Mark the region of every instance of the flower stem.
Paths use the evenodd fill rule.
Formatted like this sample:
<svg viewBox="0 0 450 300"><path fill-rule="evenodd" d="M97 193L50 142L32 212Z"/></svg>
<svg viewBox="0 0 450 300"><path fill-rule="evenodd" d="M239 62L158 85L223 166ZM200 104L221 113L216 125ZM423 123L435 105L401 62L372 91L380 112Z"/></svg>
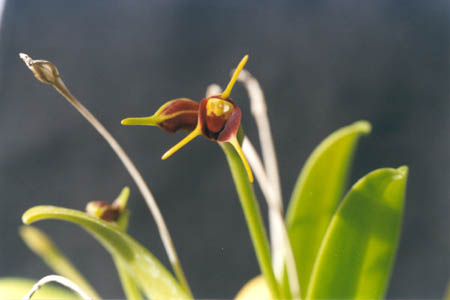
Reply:
<svg viewBox="0 0 450 300"><path fill-rule="evenodd" d="M18 55L25 62L27 66L33 73L37 79L44 83L51 85L74 106L83 117L92 125L111 147L119 158L135 182L147 204L158 228L160 236L171 264L180 284L184 288L188 295L192 298L192 294L184 274L169 232L158 206L153 196L139 171L120 145L115 139L87 108L82 105L73 95L63 82L55 65L49 61L41 60L34 60L23 52Z"/></svg>
<svg viewBox="0 0 450 300"><path fill-rule="evenodd" d="M250 183L244 166L238 154L229 143L219 143L225 153L240 200L241 204L249 230L250 234L255 250L256 256L260 266L261 271L265 278L273 299L279 299L280 297L278 286L273 270L271 262L270 249L268 240L258 203L255 196L252 184Z"/></svg>
<svg viewBox="0 0 450 300"><path fill-rule="evenodd" d="M155 220L164 246L174 271L180 283L191 297L193 297L183 271L167 227L157 204L142 176L126 153L115 139L93 115L75 98L60 79L53 85L55 89L67 99L91 124L108 143L115 152L126 168L138 187L146 202Z"/></svg>
<svg viewBox="0 0 450 300"><path fill-rule="evenodd" d="M269 213L269 228L271 240L273 268L278 282L282 282L284 277L288 279L290 291L293 299L300 299L300 287L294 255L283 216L283 208L281 188L275 149L270 127L265 98L260 85L256 79L246 70L242 70L238 78L238 80L243 82L248 92L250 101L251 110L257 125L264 163L262 169L266 176L261 176L264 181L260 181L260 185L267 201ZM247 145L246 150L252 152L254 156L253 162L261 165L257 152L252 150L250 140L244 138L244 145ZM283 272L286 268L287 273Z"/></svg>

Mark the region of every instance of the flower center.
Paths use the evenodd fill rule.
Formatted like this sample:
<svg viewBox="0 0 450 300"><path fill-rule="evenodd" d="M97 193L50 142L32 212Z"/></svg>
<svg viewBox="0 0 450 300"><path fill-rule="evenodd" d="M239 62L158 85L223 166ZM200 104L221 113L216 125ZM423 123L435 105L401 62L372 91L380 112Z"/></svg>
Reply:
<svg viewBox="0 0 450 300"><path fill-rule="evenodd" d="M227 101L217 98L211 98L207 99L206 108L206 130L214 134L217 134L224 128L225 124L232 114L234 109L233 104Z"/></svg>
<svg viewBox="0 0 450 300"><path fill-rule="evenodd" d="M226 120L229 118L232 112L234 107L233 106L230 102L217 98L209 98L206 107L206 111L208 116L214 116L221 117Z"/></svg>

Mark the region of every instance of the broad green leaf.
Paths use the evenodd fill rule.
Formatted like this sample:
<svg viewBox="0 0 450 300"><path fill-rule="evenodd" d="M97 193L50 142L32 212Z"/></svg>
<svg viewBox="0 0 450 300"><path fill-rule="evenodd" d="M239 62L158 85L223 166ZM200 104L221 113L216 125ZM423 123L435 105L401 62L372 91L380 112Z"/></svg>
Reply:
<svg viewBox="0 0 450 300"><path fill-rule="evenodd" d="M287 213L287 226L297 266L302 294L302 298L304 298L316 257L331 219L336 210L345 188L350 165L357 141L361 136L370 133L371 125L365 121L359 121L336 131L326 138L313 152L305 164L296 183Z"/></svg>
<svg viewBox="0 0 450 300"><path fill-rule="evenodd" d="M58 219L74 223L82 227L97 239L111 254L115 258L120 259L123 265L127 267L129 273L138 284L147 297L153 299L189 299L183 289L164 266L151 254L142 246L132 238L125 233L116 225L88 215L80 211L51 206L36 206L25 212L22 218L25 224L29 224L33 222L45 219Z"/></svg>
<svg viewBox="0 0 450 300"><path fill-rule="evenodd" d="M388 168L375 170L358 181L347 194L332 220L328 229L315 264L306 299L379 299L383 297L389 280L393 262L399 239L403 212L404 200L408 168L403 166L397 169Z"/></svg>
<svg viewBox="0 0 450 300"><path fill-rule="evenodd" d="M34 280L22 278L12 278L9 277L5 278L0 278L0 299L21 299L30 291L33 286L38 280ZM79 297L67 289L53 284L49 284L42 287L34 294L32 299L40 299L44 300L56 299L60 300L67 299L80 299Z"/></svg>

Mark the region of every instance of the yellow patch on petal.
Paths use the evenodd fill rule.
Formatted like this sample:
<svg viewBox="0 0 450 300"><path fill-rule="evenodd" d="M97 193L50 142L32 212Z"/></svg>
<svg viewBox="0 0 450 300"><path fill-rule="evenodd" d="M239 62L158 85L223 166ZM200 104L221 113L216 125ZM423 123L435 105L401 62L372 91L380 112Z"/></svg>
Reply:
<svg viewBox="0 0 450 300"><path fill-rule="evenodd" d="M233 111L234 107L233 106L230 102L217 98L210 98L207 103L206 106L206 112L208 116L215 116L219 117L223 116L223 117L226 121L230 116Z"/></svg>

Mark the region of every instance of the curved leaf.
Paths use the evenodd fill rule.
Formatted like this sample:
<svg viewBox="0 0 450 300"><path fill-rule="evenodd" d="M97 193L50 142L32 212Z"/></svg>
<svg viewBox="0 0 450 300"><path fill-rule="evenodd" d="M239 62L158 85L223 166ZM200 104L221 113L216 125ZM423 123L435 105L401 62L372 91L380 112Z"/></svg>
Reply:
<svg viewBox="0 0 450 300"><path fill-rule="evenodd" d="M0 278L0 299L22 299L31 289L38 280L34 280L23 278L12 278L8 277L6 278ZM79 297L67 289L66 288L50 284L42 287L34 294L33 298L38 299L48 300L52 299L56 300L75 299L80 299Z"/></svg>
<svg viewBox="0 0 450 300"><path fill-rule="evenodd" d="M302 298L304 298L316 257L331 219L336 210L344 191L351 162L357 141L361 136L369 133L371 129L370 123L363 121L359 121L338 130L327 137L312 153L302 169L293 192L287 214L287 226L297 266L302 294Z"/></svg>
<svg viewBox="0 0 450 300"><path fill-rule="evenodd" d="M383 297L386 289L399 239L404 202L407 175L408 167L401 167L397 169L388 168L375 170L358 181L346 196L332 220L321 247L312 275L306 299L379 299Z"/></svg>
<svg viewBox="0 0 450 300"><path fill-rule="evenodd" d="M71 222L80 226L86 230L92 235L110 252L113 257L120 259L123 265L127 267L129 273L138 284L147 297L153 299L189 299L183 289L164 266L151 254L142 246L132 238L122 231L117 225L89 216L83 212L69 209L51 206L36 206L25 212L22 218L25 224L29 224L33 222L45 219L58 219Z"/></svg>

